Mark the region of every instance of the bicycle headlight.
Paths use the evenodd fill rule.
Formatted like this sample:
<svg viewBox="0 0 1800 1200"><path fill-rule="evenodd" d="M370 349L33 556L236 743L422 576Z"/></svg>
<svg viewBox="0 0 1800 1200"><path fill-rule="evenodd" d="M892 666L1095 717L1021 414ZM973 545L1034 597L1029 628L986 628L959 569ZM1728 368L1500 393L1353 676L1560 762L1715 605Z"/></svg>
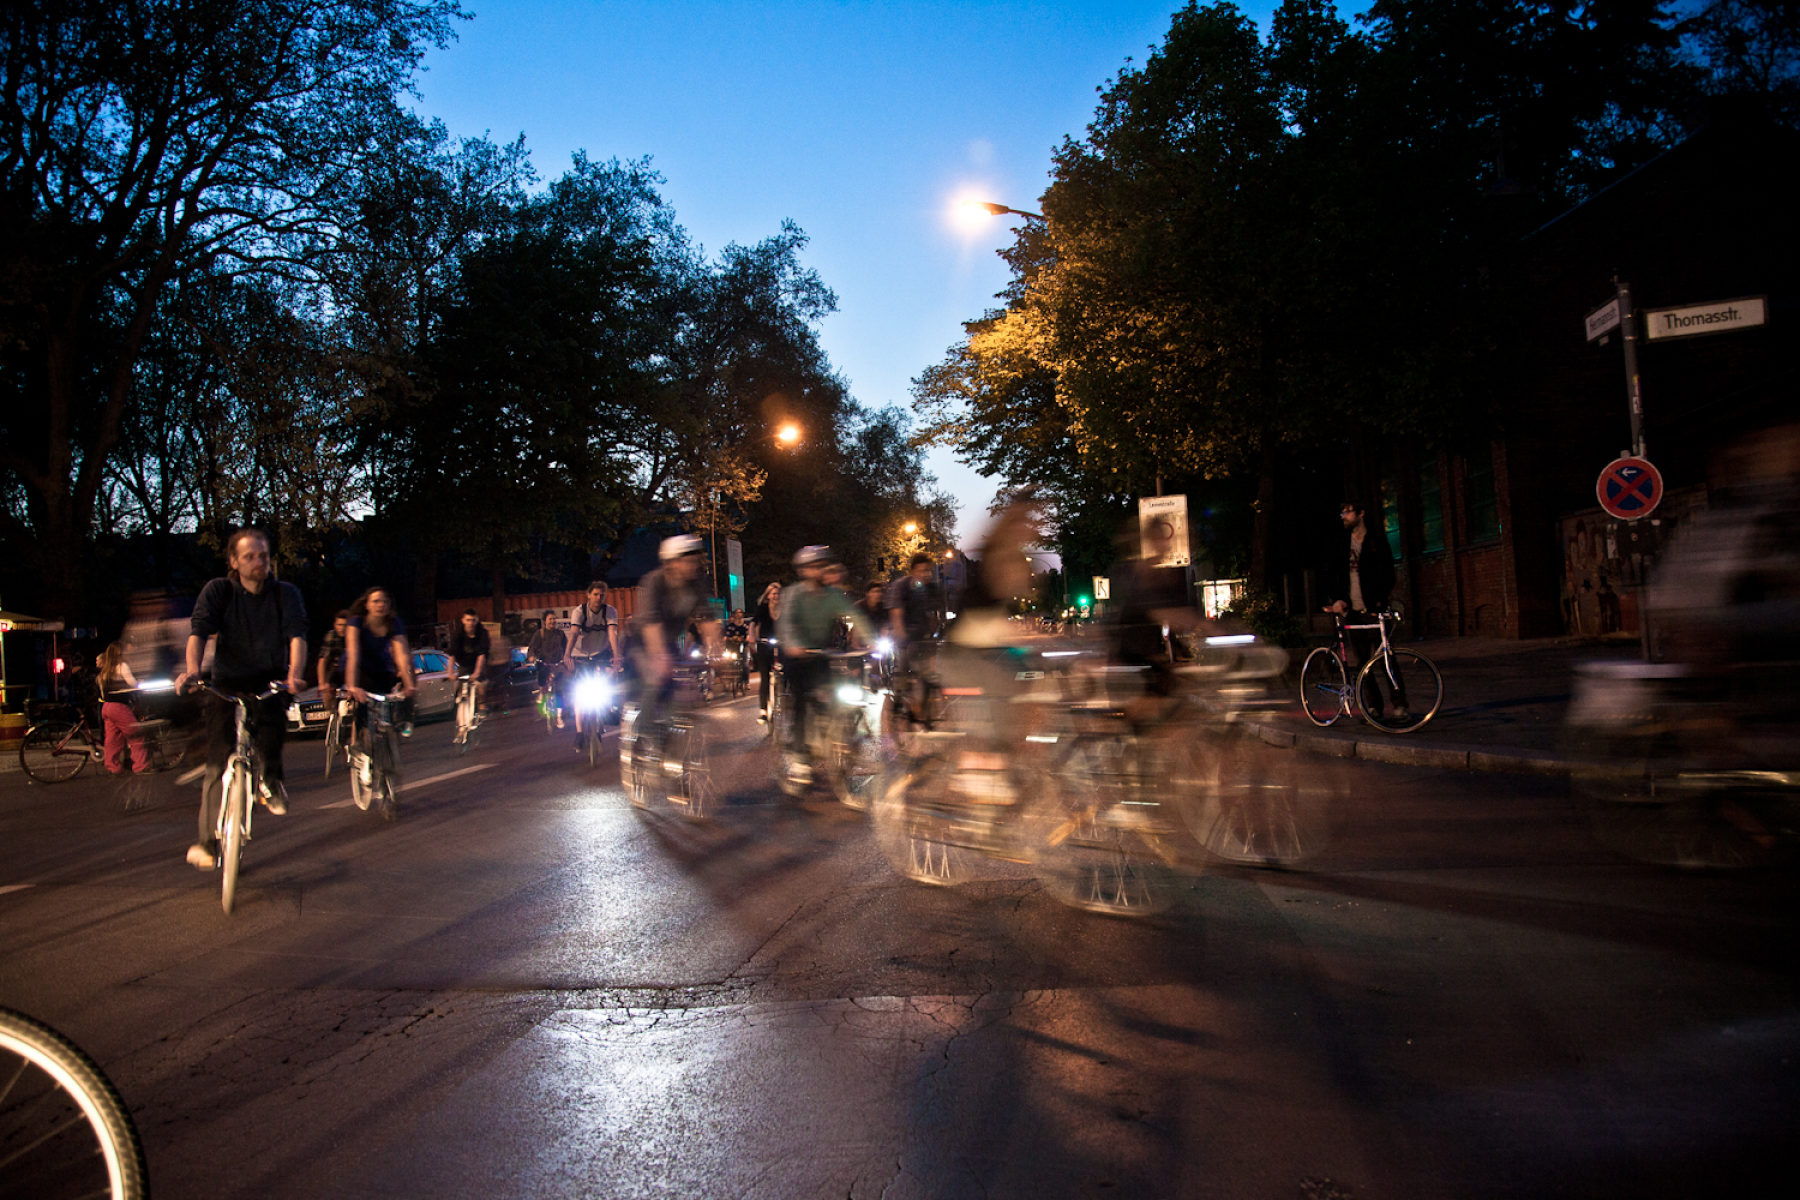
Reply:
<svg viewBox="0 0 1800 1200"><path fill-rule="evenodd" d="M174 680L169 679L144 680L140 685L140 690L147 692L156 692L173 690L175 686Z"/></svg>
<svg viewBox="0 0 1800 1200"><path fill-rule="evenodd" d="M575 688L575 698L578 708L587 712L597 712L607 707L611 699L611 689L606 680L597 675L589 675L578 682Z"/></svg>
<svg viewBox="0 0 1800 1200"><path fill-rule="evenodd" d="M853 685L845 684L838 687L836 694L838 700L845 705L859 705L864 697L862 689Z"/></svg>
<svg viewBox="0 0 1800 1200"><path fill-rule="evenodd" d="M891 639L883 637L878 639L875 643L874 650L877 657L886 657L893 653L894 647Z"/></svg>

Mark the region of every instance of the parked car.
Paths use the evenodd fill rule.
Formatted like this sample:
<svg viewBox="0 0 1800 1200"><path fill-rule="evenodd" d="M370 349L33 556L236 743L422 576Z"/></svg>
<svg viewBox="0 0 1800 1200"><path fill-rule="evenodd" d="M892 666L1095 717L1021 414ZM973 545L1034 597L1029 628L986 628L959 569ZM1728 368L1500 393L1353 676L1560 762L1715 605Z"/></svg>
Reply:
<svg viewBox="0 0 1800 1200"><path fill-rule="evenodd" d="M413 654L415 688L414 721L449 717L454 709L455 681L452 665L447 654L436 649L416 649ZM317 689L313 686L291 701L288 711L288 730L290 734L323 734L330 717Z"/></svg>

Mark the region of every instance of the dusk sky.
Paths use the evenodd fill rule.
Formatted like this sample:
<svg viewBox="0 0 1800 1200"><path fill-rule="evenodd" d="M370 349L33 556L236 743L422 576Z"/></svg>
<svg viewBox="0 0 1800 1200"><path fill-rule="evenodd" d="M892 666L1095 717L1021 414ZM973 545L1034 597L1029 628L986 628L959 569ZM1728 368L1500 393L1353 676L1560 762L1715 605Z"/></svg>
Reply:
<svg viewBox="0 0 1800 1200"><path fill-rule="evenodd" d="M961 336L961 323L990 308L1008 273L993 251L1009 241L1010 218L957 219L958 198L981 198L1036 211L1056 144L1085 130L1101 86L1129 57L1140 61L1165 32L1175 0L1043 3L678 3L468 0L477 18L460 24L454 46L428 56L420 107L459 136L488 134L502 143L524 132L540 176L559 176L577 148L597 159L650 157L666 180L662 192L696 242L713 254L729 242L754 243L792 217L812 239L805 259L838 295L839 311L822 326L823 345L862 405L909 407L909 381ZM984 526L994 485L937 450L928 464L960 505L959 542L970 546ZM1267 0L1245 6L1266 28Z"/></svg>

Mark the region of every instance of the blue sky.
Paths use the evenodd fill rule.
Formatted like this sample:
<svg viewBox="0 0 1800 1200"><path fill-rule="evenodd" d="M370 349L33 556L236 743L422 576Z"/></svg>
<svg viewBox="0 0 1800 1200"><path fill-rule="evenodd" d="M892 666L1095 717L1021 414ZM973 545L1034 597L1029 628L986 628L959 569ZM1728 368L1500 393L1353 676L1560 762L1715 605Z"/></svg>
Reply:
<svg viewBox="0 0 1800 1200"><path fill-rule="evenodd" d="M1007 218L958 223L952 216L958 197L974 196L1032 210L1046 185L1052 151L1065 135L1079 136L1094 111L1097 86L1161 39L1177 0L1120 0L1086 3L640 3L563 0L464 0L476 15L448 50L430 53L419 81L420 111L443 120L455 136L488 134L502 142L524 133L540 176L555 178L579 148L596 158L652 158L680 221L708 252L769 236L791 217L812 237L806 258L838 295L839 311L822 326L823 345L860 403L908 406L908 382L961 336L961 321L981 315L1007 278L994 250L1009 241ZM929 465L960 504L959 541L971 545L985 523L992 483L936 451ZM1273 5L1258 1L1245 10L1262 21Z"/></svg>

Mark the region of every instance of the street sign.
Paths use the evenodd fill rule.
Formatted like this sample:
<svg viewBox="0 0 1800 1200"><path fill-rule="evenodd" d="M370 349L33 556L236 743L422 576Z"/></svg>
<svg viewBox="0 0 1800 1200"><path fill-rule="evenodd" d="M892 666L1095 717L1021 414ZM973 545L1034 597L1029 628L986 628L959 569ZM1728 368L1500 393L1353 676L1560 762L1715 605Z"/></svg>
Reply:
<svg viewBox="0 0 1800 1200"><path fill-rule="evenodd" d="M1591 342L1618 327L1621 322L1619 298L1616 296L1605 304L1589 313L1585 318L1586 338Z"/></svg>
<svg viewBox="0 0 1800 1200"><path fill-rule="evenodd" d="M1596 488L1599 503L1607 513L1617 519L1631 521L1648 517L1660 504L1664 490L1662 477L1655 467L1646 460L1638 457L1622 457L1609 464L1600 474Z"/></svg>
<svg viewBox="0 0 1800 1200"><path fill-rule="evenodd" d="M1184 495L1139 498L1141 557L1145 562L1158 567L1186 567L1191 561L1187 515L1187 499Z"/></svg>
<svg viewBox="0 0 1800 1200"><path fill-rule="evenodd" d="M1643 326L1647 340L1659 340L1733 331L1767 324L1767 304L1765 296L1752 296L1706 304L1642 311Z"/></svg>
<svg viewBox="0 0 1800 1200"><path fill-rule="evenodd" d="M1094 576L1093 581L1093 599L1098 600L1110 600L1110 577Z"/></svg>
<svg viewBox="0 0 1800 1200"><path fill-rule="evenodd" d="M726 539L729 601L732 610L745 609L745 589L742 546L736 539Z"/></svg>

